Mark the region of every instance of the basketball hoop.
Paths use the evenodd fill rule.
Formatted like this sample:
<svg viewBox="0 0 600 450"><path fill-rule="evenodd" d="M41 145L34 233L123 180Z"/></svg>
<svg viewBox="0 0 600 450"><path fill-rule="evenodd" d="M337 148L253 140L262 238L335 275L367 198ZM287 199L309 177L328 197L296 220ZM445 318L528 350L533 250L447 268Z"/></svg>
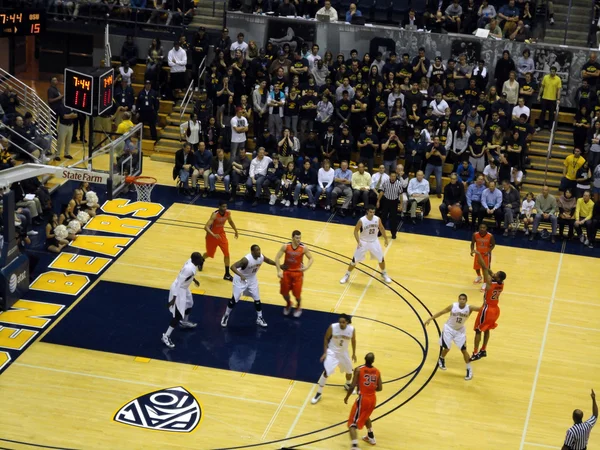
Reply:
<svg viewBox="0 0 600 450"><path fill-rule="evenodd" d="M157 179L153 177L143 176L127 176L125 182L134 185L137 193L137 201L147 202L151 202L151 192L156 184L157 183Z"/></svg>

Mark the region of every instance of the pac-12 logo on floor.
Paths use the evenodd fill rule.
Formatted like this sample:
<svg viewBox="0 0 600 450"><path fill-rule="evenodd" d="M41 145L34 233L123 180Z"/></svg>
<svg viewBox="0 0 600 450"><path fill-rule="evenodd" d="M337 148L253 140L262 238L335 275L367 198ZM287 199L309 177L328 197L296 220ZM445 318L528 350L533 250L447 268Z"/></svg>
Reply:
<svg viewBox="0 0 600 450"><path fill-rule="evenodd" d="M172 387L143 395L127 403L114 415L114 421L128 425L162 431L190 433L199 425L202 414L201 408L195 397L183 387Z"/></svg>

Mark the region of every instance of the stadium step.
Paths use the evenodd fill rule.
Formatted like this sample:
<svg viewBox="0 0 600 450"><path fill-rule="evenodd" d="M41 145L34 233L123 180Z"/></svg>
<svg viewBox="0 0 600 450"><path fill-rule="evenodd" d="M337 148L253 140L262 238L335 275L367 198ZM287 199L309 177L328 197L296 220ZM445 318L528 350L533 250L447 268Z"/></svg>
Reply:
<svg viewBox="0 0 600 450"><path fill-rule="evenodd" d="M154 161L168 163L174 164L175 162L175 156L174 154L162 153L153 153L150 157L151 160Z"/></svg>
<svg viewBox="0 0 600 450"><path fill-rule="evenodd" d="M563 160L556 158L551 158L548 162L548 170L553 172L562 173L563 169ZM530 156L531 165L537 170L544 170L546 165L546 158L541 156L534 156Z"/></svg>

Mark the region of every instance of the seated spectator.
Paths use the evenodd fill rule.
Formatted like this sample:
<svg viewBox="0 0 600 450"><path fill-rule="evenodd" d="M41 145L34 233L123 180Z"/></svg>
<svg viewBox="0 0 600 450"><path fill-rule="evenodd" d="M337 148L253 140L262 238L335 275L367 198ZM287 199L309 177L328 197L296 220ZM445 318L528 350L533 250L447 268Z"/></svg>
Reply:
<svg viewBox="0 0 600 450"><path fill-rule="evenodd" d="M352 182L352 173L348 168L348 161L342 160L339 168L335 170L334 179L334 186L331 195L331 207L334 208L337 204L338 198L341 194L344 198L344 202L339 212L341 217L345 217L345 214L349 207L352 200L352 190L351 186Z"/></svg>
<svg viewBox="0 0 600 450"><path fill-rule="evenodd" d="M518 190L522 189L521 188L523 177L523 171L518 167L512 167L511 170L510 183Z"/></svg>
<svg viewBox="0 0 600 450"><path fill-rule="evenodd" d="M502 182L502 207L504 215L504 235L506 238L509 234L510 228L515 220L518 216L520 208L520 196L519 191L512 186L509 181L505 179Z"/></svg>
<svg viewBox="0 0 600 450"><path fill-rule="evenodd" d="M593 249L596 234L598 229L600 226L600 203L595 201L592 214L592 224L591 231L588 238L589 242L588 246Z"/></svg>
<svg viewBox="0 0 600 450"><path fill-rule="evenodd" d="M225 191L226 195L230 195L230 176L232 169L230 159L225 157L223 149L219 148L216 153L216 155L212 160L210 173L208 176L209 192L212 196L216 191L216 182L220 182L224 183Z"/></svg>
<svg viewBox="0 0 600 450"><path fill-rule="evenodd" d="M534 196L532 192L528 192L526 196L521 205L520 214L520 219L523 223L525 234L527 237L529 234L529 225L532 225L534 221L533 217L535 206Z"/></svg>
<svg viewBox="0 0 600 450"><path fill-rule="evenodd" d="M351 3L349 7L349 9L346 13L345 17L345 21L348 23L352 23L353 18L362 17L362 13L359 9L358 11L356 4L352 3Z"/></svg>
<svg viewBox="0 0 600 450"><path fill-rule="evenodd" d="M423 22L421 17L418 17L414 9L410 9L406 19L403 24L404 28L410 27L414 27L417 29L422 29L423 27Z"/></svg>
<svg viewBox="0 0 600 450"><path fill-rule="evenodd" d="M203 177L204 185L204 191L202 195L203 197L207 197L209 188L209 184L208 179L211 171L213 156L211 150L207 149L204 142L200 142L198 145L198 150L195 154L194 170L192 174L192 187L199 187L197 184L198 177Z"/></svg>
<svg viewBox="0 0 600 450"><path fill-rule="evenodd" d="M20 155L20 158L27 160L35 158L42 158L42 161L46 161L44 154L40 150L39 146L35 144L35 136L30 136L26 127L25 126L23 117L18 114L15 118L15 122L12 128L14 132L10 136L11 141L14 145L19 153L23 151L28 152ZM42 150L49 150L49 146Z"/></svg>
<svg viewBox="0 0 600 450"><path fill-rule="evenodd" d="M326 194L325 210L331 210L331 194L334 186L334 182L335 170L331 168L330 162L327 158L322 162L322 167L319 169L317 177L317 186L316 190L315 199L317 201L319 200L323 192Z"/></svg>
<svg viewBox="0 0 600 450"><path fill-rule="evenodd" d="M496 229L500 229L503 216L502 206L503 196L501 191L496 188L496 181L492 181L488 183L488 187L483 192L481 196L481 203L482 207L479 212L478 221L478 225L480 225L485 217L492 216L494 217L496 224Z"/></svg>
<svg viewBox="0 0 600 450"><path fill-rule="evenodd" d="M511 33L506 36L511 40L518 42L524 42L530 39L531 36L530 29L523 21L524 20L519 20L516 29ZM526 5L530 5L527 2Z"/></svg>
<svg viewBox="0 0 600 450"><path fill-rule="evenodd" d="M542 193L536 197L535 208L536 214L534 219L533 228L529 240L533 241L537 232L540 221L550 222L552 227L552 243L555 243L557 232L557 216L558 210L556 198L552 195L549 194L549 186L543 186Z"/></svg>
<svg viewBox="0 0 600 450"><path fill-rule="evenodd" d="M254 190L255 192L254 200L252 204L253 207L257 206L262 194L263 185L267 179L266 177L269 165L272 160L269 156L265 156L265 150L263 147L259 147L255 158L251 162L249 169L247 181L246 182L247 196L252 196ZM268 183L266 187L268 191Z"/></svg>
<svg viewBox="0 0 600 450"><path fill-rule="evenodd" d="M458 181L458 176L455 172L450 175L450 182L444 188L444 194L442 202L439 207L444 223L451 226L455 226L454 222L449 221L448 215L450 207L457 206L461 208L465 217L468 215L468 208L466 202L465 192L463 184Z"/></svg>
<svg viewBox="0 0 600 450"><path fill-rule="evenodd" d="M525 105L525 100L523 96L519 96L517 105L513 107L511 115L514 122L518 122L522 115L525 115L524 121L526 124L529 120L531 112L530 108Z"/></svg>
<svg viewBox="0 0 600 450"><path fill-rule="evenodd" d="M580 242L587 246L593 247L594 236L593 231L593 219L592 221L594 207L594 203L591 199L590 190L584 192L583 197L578 199L576 205L574 227L578 237L580 238ZM585 228L586 234L583 233L583 228Z"/></svg>
<svg viewBox="0 0 600 450"><path fill-rule="evenodd" d="M7 138L0 136L0 171L15 166L15 162L12 155L9 151L9 142Z"/></svg>
<svg viewBox="0 0 600 450"><path fill-rule="evenodd" d="M577 200L573 195L570 189L566 189L564 193L558 198L557 203L559 211L558 219L559 231L559 235L561 239L564 238L564 231L565 225L568 226L568 232L567 239L573 239L573 234L575 218L574 217L577 204Z"/></svg>
<svg viewBox="0 0 600 450"><path fill-rule="evenodd" d="M432 113L436 118L440 118L445 116L445 112L449 107L448 103L443 99L443 94L438 92L435 96L434 100L431 101L429 105L432 109Z"/></svg>
<svg viewBox="0 0 600 450"><path fill-rule="evenodd" d="M316 207L315 197L317 181L317 172L312 168L310 159L305 159L303 163L303 168L297 172L297 180L294 192L294 206L298 206L300 194L305 193L308 197L308 204L311 209L315 209Z"/></svg>
<svg viewBox="0 0 600 450"><path fill-rule="evenodd" d="M452 0L452 3L447 7L445 11L446 25L446 29L450 32L455 32L459 33L461 29L461 21L463 13L463 10L458 0Z"/></svg>
<svg viewBox="0 0 600 450"><path fill-rule="evenodd" d="M508 4L504 5L500 8L498 12L498 16L501 21L504 21L503 26L503 33L507 36L511 34L515 29L519 20L519 8L515 6L515 0L509 0Z"/></svg>
<svg viewBox="0 0 600 450"><path fill-rule="evenodd" d="M491 20L496 18L497 14L494 6L489 4L489 0L483 0L477 14L479 18L477 26L480 28L484 28L489 22Z"/></svg>
<svg viewBox="0 0 600 450"><path fill-rule="evenodd" d="M436 183L436 194L438 198L441 198L442 186L442 171L444 162L446 158L446 148L441 144L439 136L433 136L433 142L429 147L426 153L426 163L424 175L427 181L432 173L435 175Z"/></svg>
<svg viewBox="0 0 600 450"><path fill-rule="evenodd" d="M462 183L465 193L470 184L474 181L475 177L475 172L472 166L468 160L463 160L458 166L456 171L457 173L458 181Z"/></svg>
<svg viewBox="0 0 600 450"><path fill-rule="evenodd" d="M240 148L236 157L232 163L231 182L231 196L229 200L230 202L235 201L235 197L237 192L237 188L241 183L246 184L248 177L249 170L251 162L250 158L246 155L246 151L244 147Z"/></svg>
<svg viewBox="0 0 600 450"><path fill-rule="evenodd" d="M261 135L257 136L256 143L257 147L263 147L265 150L265 154L272 157L273 154L277 153L278 149L278 143L275 137L271 133L270 128L264 128L264 129Z"/></svg>
<svg viewBox="0 0 600 450"><path fill-rule="evenodd" d="M489 37L493 37L499 39L503 38L502 37L502 29L499 27L496 19L491 19L490 21L485 27L486 30L489 30Z"/></svg>
<svg viewBox="0 0 600 450"><path fill-rule="evenodd" d="M568 188L570 188L572 192L575 192L577 183L576 179L577 171L583 166L586 161L581 154L581 149L575 148L572 154L567 156L564 161L563 176L561 180L559 189L562 193Z"/></svg>
<svg viewBox="0 0 600 450"><path fill-rule="evenodd" d="M590 190L590 187L592 175L587 162L587 160L582 167L577 171L576 178L576 197L581 198L584 192Z"/></svg>
<svg viewBox="0 0 600 450"><path fill-rule="evenodd" d="M498 180L498 168L495 160L494 159L490 159L489 163L484 169L483 174L486 180L486 183L492 182L497 182Z"/></svg>
<svg viewBox="0 0 600 450"><path fill-rule="evenodd" d="M402 190L402 211L404 215L408 211L408 199L407 190L409 182L409 178L408 173L406 173L402 164L398 164L395 170L397 177L398 182L400 182L400 186Z"/></svg>
<svg viewBox="0 0 600 450"><path fill-rule="evenodd" d="M381 187L384 182L389 179L389 175L386 173L386 169L385 165L381 164L376 172L371 175L370 192L369 196L370 198L368 203L376 203ZM395 171L396 165L393 171Z"/></svg>
<svg viewBox="0 0 600 450"><path fill-rule="evenodd" d="M191 149L191 145L187 142L183 144L183 148L177 151L175 155L175 165L173 171L173 179L177 179L178 176L184 195L189 195L188 184L190 176L194 173L195 156Z"/></svg>
<svg viewBox="0 0 600 450"><path fill-rule="evenodd" d="M318 10L317 11L315 17L319 16L328 15L330 18L330 22L336 22L338 19L338 14L336 10L331 5L331 1L329 0L325 0L324 5L323 7Z"/></svg>
<svg viewBox="0 0 600 450"><path fill-rule="evenodd" d="M295 16L297 15L297 11L294 4L289 1L291 0L283 0L283 1L279 6L277 10L278 15L283 17L290 16Z"/></svg>
<svg viewBox="0 0 600 450"><path fill-rule="evenodd" d="M283 205L289 207L293 198L293 195L295 188L297 176L297 172L295 168L294 162L289 162L282 176L281 181L282 196L281 203Z"/></svg>
<svg viewBox="0 0 600 450"><path fill-rule="evenodd" d="M429 214L431 207L429 197L429 190L430 192L429 182L425 179L423 171L419 170L416 174L416 177L410 180L407 189L410 206L410 215L412 224L416 224L416 212L417 206L419 203L422 207L424 217Z"/></svg>
<svg viewBox="0 0 600 450"><path fill-rule="evenodd" d="M58 218L58 214L53 214L47 223L45 231L46 235L46 239L45 248L49 251L55 253L60 253L64 247L69 244L68 240L64 239L58 239L54 234L55 228L59 225Z"/></svg>
<svg viewBox="0 0 600 450"><path fill-rule="evenodd" d="M281 186L281 181L284 174L285 168L284 164L280 160L279 154L275 154L272 156L272 160L268 167L267 172L267 178L266 183L274 188L274 193L271 193L270 198L269 205L274 206L277 200ZM288 161L289 163L294 161Z"/></svg>
<svg viewBox="0 0 600 450"><path fill-rule="evenodd" d="M358 164L358 170L352 174L351 178L353 194L351 207L353 211L353 217L357 217L357 205L361 202L363 203L363 207L369 204L369 197L371 181L371 177L370 173L365 171L365 166L362 162Z"/></svg>

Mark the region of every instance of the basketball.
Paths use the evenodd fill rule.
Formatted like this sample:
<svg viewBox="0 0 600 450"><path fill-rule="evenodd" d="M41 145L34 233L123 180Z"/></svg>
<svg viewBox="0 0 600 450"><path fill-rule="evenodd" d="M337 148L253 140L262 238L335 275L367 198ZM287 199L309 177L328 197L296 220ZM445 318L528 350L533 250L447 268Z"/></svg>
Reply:
<svg viewBox="0 0 600 450"><path fill-rule="evenodd" d="M461 207L456 205L452 205L449 210L449 214L454 221L459 221L462 219L463 213Z"/></svg>

